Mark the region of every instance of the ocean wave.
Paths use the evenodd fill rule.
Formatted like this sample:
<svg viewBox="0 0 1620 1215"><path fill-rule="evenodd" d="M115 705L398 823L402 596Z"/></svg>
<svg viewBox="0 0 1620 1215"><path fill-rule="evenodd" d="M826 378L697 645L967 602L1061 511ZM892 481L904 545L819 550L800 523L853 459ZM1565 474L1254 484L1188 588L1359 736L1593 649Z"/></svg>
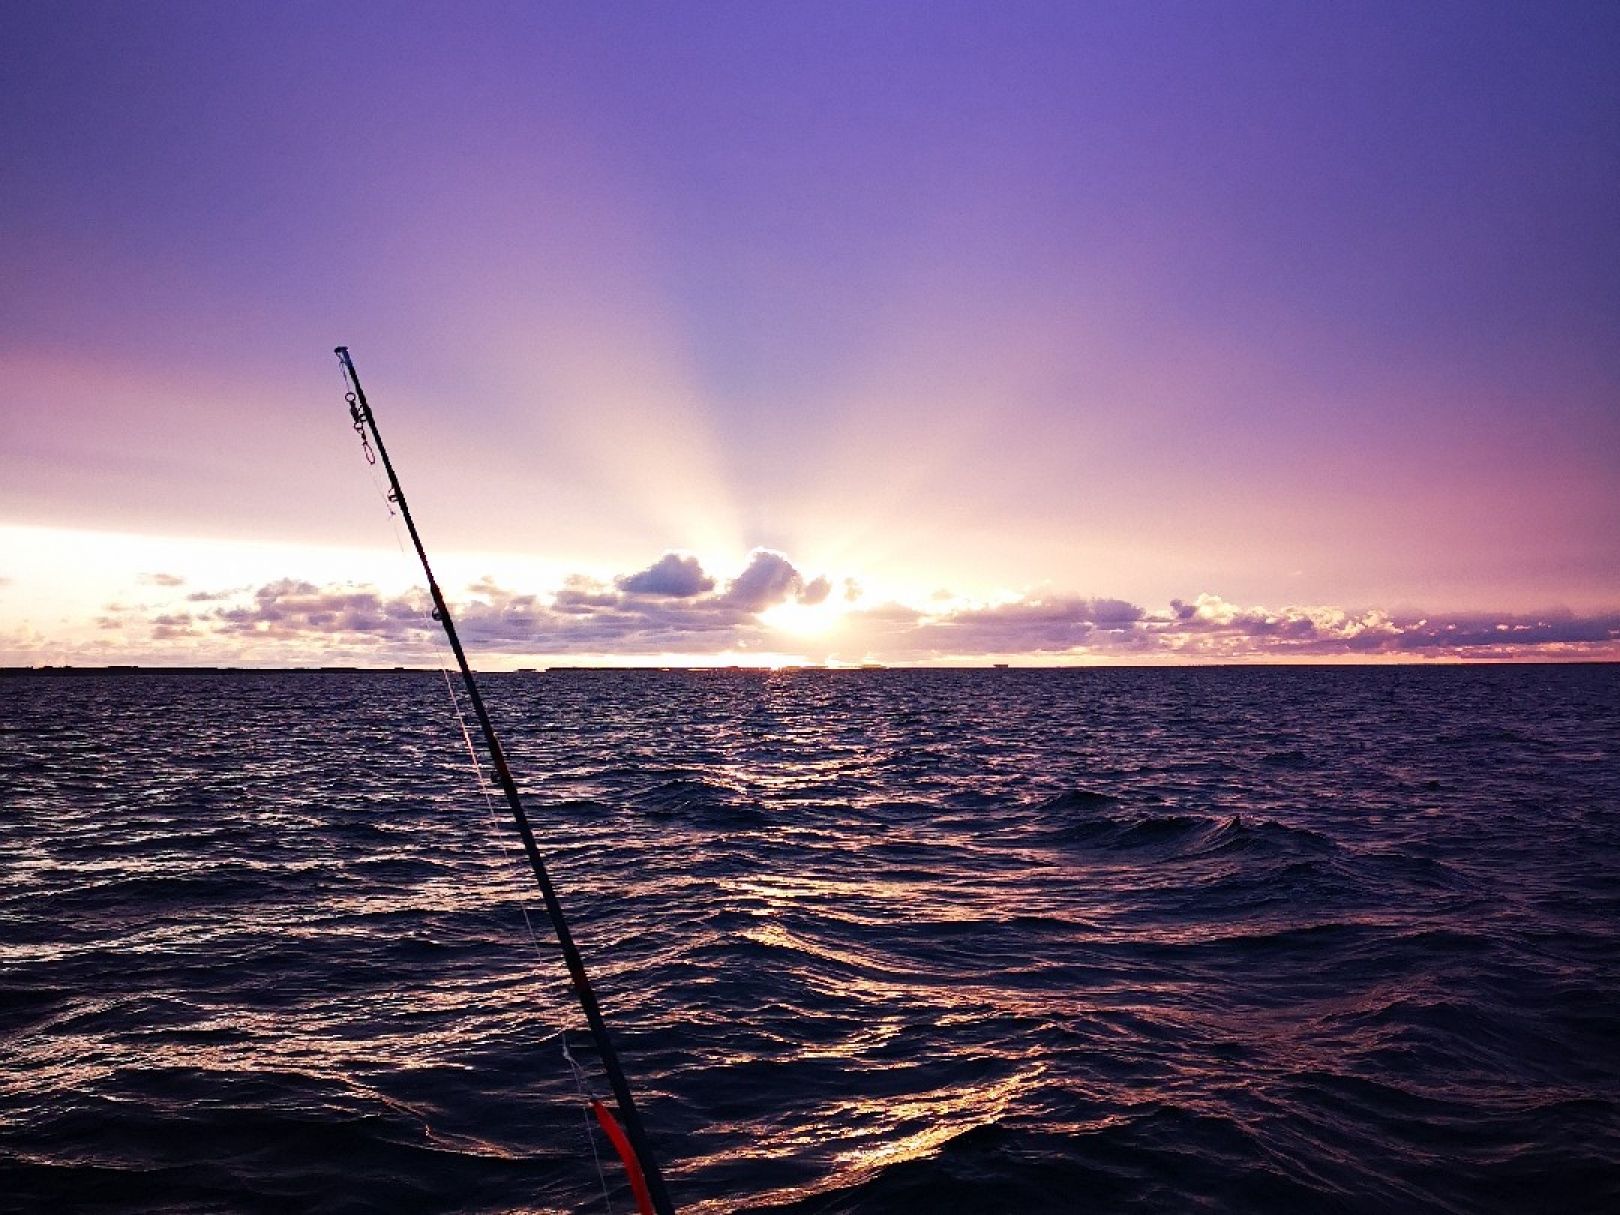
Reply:
<svg viewBox="0 0 1620 1215"><path fill-rule="evenodd" d="M679 1204L694 1212L1232 1212L1606 1212L1620 1206L1619 934L1620 677L1609 667L1550 671L1213 671L776 673L577 672L493 679L487 690L545 853ZM9 679L0 706L1 858L0 919L0 1209L108 1211L584 1211L631 1208L621 1171L592 1139L563 1040L599 1095L599 1066L500 796L490 815L436 681L419 677L256 675ZM1409 731L1390 708L1396 693L1422 708L1425 728Z"/></svg>

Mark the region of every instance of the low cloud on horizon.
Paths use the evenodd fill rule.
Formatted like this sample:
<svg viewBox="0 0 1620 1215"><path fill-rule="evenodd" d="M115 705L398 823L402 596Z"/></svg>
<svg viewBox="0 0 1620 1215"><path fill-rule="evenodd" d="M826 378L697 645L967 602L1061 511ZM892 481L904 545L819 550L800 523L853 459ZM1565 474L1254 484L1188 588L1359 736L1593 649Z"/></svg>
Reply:
<svg viewBox="0 0 1620 1215"><path fill-rule="evenodd" d="M993 604L966 604L947 598L923 606L861 599L854 580L817 576L808 577L782 553L757 549L737 575L723 581L691 555L668 552L646 567L605 581L575 574L549 594L512 590L486 577L450 598L460 634L480 658L532 666L550 660L650 660L670 656L700 659L915 664L1027 659L1044 663L1592 659L1620 658L1620 610L1582 614L1560 609L1536 613L1407 613L1328 606L1263 607L1237 604L1207 592L1154 609L1119 599L1038 591ZM97 621L98 642L56 655L47 637L15 638L7 647L49 662L100 657L104 661L319 664L328 662L398 664L438 661L440 631L423 592L387 595L370 585L320 584L288 577L254 587L188 591L167 605L109 603ZM775 609L821 615L822 632L800 630L775 619Z"/></svg>

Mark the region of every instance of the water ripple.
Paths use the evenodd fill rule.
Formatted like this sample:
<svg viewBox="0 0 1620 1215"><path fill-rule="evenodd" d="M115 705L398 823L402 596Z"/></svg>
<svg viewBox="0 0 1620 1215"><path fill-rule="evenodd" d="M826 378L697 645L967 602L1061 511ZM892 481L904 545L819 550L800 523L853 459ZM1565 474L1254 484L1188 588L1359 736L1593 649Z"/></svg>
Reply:
<svg viewBox="0 0 1620 1215"><path fill-rule="evenodd" d="M698 1212L1487 1212L1620 1210L1620 673L1608 667L1471 669L895 672L572 672L488 677L487 694L681 1206ZM0 1208L100 1211L541 1211L606 1209L562 1036L589 1073L595 1064L510 828L484 805L439 675L149 674L0 681L0 1195Z"/></svg>

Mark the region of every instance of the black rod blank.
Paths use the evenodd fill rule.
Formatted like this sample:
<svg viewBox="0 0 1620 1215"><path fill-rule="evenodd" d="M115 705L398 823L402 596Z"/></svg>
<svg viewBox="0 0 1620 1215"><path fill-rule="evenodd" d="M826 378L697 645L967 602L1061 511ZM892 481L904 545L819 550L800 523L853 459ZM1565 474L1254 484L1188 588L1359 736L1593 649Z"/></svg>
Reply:
<svg viewBox="0 0 1620 1215"><path fill-rule="evenodd" d="M391 499L398 507L423 569L434 608L434 616L442 626L455 657L500 786L517 827L565 961L577 997L585 1015L627 1133L643 1171L650 1196L658 1215L676 1215L669 1197L632 1094L555 889L551 881L513 777L456 630L450 611L431 569L428 556L366 398L347 346L334 348L348 381L354 386L350 406L353 423L368 430L389 481Z"/></svg>

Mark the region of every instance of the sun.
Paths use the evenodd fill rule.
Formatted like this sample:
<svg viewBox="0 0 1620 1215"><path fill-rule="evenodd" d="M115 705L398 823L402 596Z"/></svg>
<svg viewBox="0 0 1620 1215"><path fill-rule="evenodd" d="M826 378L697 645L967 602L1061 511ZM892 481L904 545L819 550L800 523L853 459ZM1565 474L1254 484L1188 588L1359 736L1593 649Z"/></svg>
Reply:
<svg viewBox="0 0 1620 1215"><path fill-rule="evenodd" d="M778 604L759 613L759 620L773 630L801 637L822 635L834 629L841 622L847 606L830 598L812 605L791 601Z"/></svg>

